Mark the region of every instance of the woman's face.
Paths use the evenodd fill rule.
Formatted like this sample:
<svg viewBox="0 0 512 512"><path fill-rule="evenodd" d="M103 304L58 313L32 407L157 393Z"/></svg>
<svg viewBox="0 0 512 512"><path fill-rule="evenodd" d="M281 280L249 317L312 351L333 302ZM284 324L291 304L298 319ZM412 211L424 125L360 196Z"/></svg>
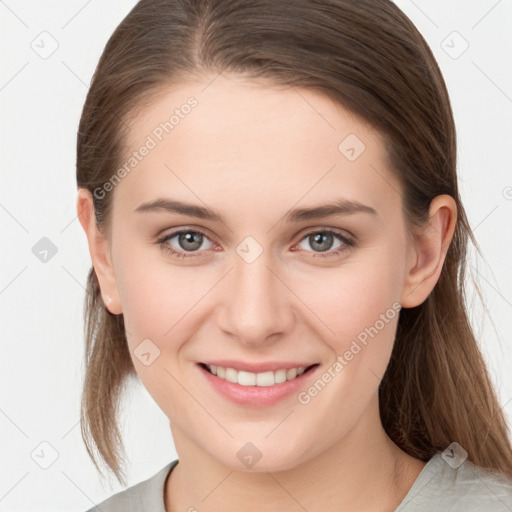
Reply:
<svg viewBox="0 0 512 512"><path fill-rule="evenodd" d="M256 471L277 471L294 467L342 441L357 424L366 424L369 433L377 426L377 390L391 355L400 307L406 295L406 275L414 256L407 234L400 186L387 167L385 151L379 134L321 94L310 90L266 86L223 74L213 80L175 85L132 122L125 171L113 189L111 260L133 362L141 381L169 419L178 452L186 443L225 465L247 471L257 459ZM210 374L198 364L214 361L239 370L246 364L260 364L259 370L318 365L287 383L251 387L231 383ZM251 384L253 374L227 372ZM359 209L339 208L345 200L365 207ZM180 213L173 211L171 202L189 205ZM147 206L158 200L170 209ZM294 377L292 372L278 372L277 378ZM270 383L258 375L258 383Z"/></svg>

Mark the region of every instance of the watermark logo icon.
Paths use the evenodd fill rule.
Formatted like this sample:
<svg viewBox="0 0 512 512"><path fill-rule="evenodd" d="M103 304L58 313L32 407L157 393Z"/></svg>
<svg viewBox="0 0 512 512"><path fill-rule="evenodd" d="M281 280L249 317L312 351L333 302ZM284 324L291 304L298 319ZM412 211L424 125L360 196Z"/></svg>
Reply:
<svg viewBox="0 0 512 512"><path fill-rule="evenodd" d="M143 365L148 366L152 364L160 355L160 350L156 344L149 339L144 339L134 350L134 354L137 358Z"/></svg>
<svg viewBox="0 0 512 512"><path fill-rule="evenodd" d="M42 263L46 263L52 259L58 251L57 247L50 239L46 237L42 237L32 248L32 252Z"/></svg>
<svg viewBox="0 0 512 512"><path fill-rule="evenodd" d="M263 250L262 246L251 236L248 236L237 246L236 251L238 255L248 263L252 263L262 254Z"/></svg>
<svg viewBox="0 0 512 512"><path fill-rule="evenodd" d="M355 134L351 133L339 144L338 149L349 161L353 162L365 151L366 147L362 140Z"/></svg>
<svg viewBox="0 0 512 512"><path fill-rule="evenodd" d="M45 60L49 58L59 48L59 44L55 38L47 31L43 31L32 41L30 45L32 49L40 58Z"/></svg>
<svg viewBox="0 0 512 512"><path fill-rule="evenodd" d="M58 459L59 455L58 451L47 441L43 441L30 453L31 457L37 465L43 469L47 469Z"/></svg>
<svg viewBox="0 0 512 512"><path fill-rule="evenodd" d="M441 43L441 47L449 57L453 59L457 59L468 49L469 45L468 41L457 31L452 31Z"/></svg>
<svg viewBox="0 0 512 512"><path fill-rule="evenodd" d="M454 469L458 468L468 457L468 453L456 442L453 442L442 452L441 457Z"/></svg>
<svg viewBox="0 0 512 512"><path fill-rule="evenodd" d="M242 463L248 468L251 468L263 457L261 452L252 442L248 442L237 452L237 456Z"/></svg>

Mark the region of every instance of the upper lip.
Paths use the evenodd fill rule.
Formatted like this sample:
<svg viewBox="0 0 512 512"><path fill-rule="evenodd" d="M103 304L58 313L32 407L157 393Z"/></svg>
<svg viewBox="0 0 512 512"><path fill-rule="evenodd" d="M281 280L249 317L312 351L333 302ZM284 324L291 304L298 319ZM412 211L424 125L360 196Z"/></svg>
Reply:
<svg viewBox="0 0 512 512"><path fill-rule="evenodd" d="M306 368L318 363L302 362L291 362L287 361L279 362L274 361L272 362L266 362L254 363L241 361L227 360L209 360L207 361L202 361L203 364L218 366L225 368L232 368L238 371L245 371L255 373L261 373L269 371L276 371L282 369L289 369L302 367Z"/></svg>

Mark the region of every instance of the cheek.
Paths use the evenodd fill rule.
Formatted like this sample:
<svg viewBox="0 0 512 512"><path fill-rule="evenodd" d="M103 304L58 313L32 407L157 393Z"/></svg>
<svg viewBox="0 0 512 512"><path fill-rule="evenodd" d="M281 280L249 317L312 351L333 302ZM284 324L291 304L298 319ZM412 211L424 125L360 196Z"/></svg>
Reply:
<svg viewBox="0 0 512 512"><path fill-rule="evenodd" d="M139 335L161 339L173 326L193 305L198 300L197 296L206 285L201 282L199 274L193 267L172 263L171 256L166 255L165 251L156 244L143 244L139 241L128 244L122 244L123 240L136 239L134 235L125 232L119 239L119 248L116 265L116 276L125 319L125 325Z"/></svg>
<svg viewBox="0 0 512 512"><path fill-rule="evenodd" d="M143 275L141 281L132 280L126 284L123 310L130 349L133 351L142 339L150 339L160 352L159 363L169 367L175 367L174 361L182 343L185 343L193 332L190 322L195 318L200 310L197 303L209 291L203 285L197 288L188 280L178 276L176 272L171 272L154 280L149 272Z"/></svg>
<svg viewBox="0 0 512 512"><path fill-rule="evenodd" d="M398 315L397 301L400 296L401 262L394 244L387 246L377 245L336 268L311 267L306 276L289 275L290 282L294 283L294 292L302 301L294 305L303 311L303 320L337 355L345 358L348 368L343 373L356 372L361 365L371 368L377 375L382 376L391 354ZM124 252L117 263L116 268L129 347L136 370L143 382L153 394L159 394L166 368L171 373L178 369L181 346L186 350L187 342L208 318L212 304L201 300L208 296L220 276L214 271L208 272L205 267L180 265L167 262L165 253L159 249L145 247ZM150 339L150 349L159 355L148 367L136 357L138 348L143 341Z"/></svg>
<svg viewBox="0 0 512 512"><path fill-rule="evenodd" d="M347 362L355 361L375 369L376 374L381 375L389 359L394 341L400 306L399 302L401 286L401 261L391 243L389 247L378 246L373 250L368 250L359 258L355 257L336 269L331 269L322 276L317 272L317 278L299 280L303 283L296 291L299 297L304 297L309 309L314 313L316 330L323 333L323 339L337 355L345 356Z"/></svg>
<svg viewBox="0 0 512 512"><path fill-rule="evenodd" d="M331 414L332 410L350 410L355 418L360 415L376 392L388 365L394 343L400 308L399 300L401 265L395 249L385 250L381 247L365 253L365 258L355 259L332 272L328 279L306 279L297 294L307 298L307 305L315 314L312 321L315 331L323 334L322 340L332 351L323 373L319 377L320 382L305 390L300 399L301 403L314 403L318 416ZM338 426L334 426L333 436L339 435Z"/></svg>
<svg viewBox="0 0 512 512"><path fill-rule="evenodd" d="M194 332L190 323L198 314L197 302L208 292L207 284L199 282L190 268L168 265L157 257L134 251L125 258L119 269L120 280L119 285L128 344L133 363L140 380L155 400L168 415L178 414L181 406L183 391L179 383L179 355L182 347ZM169 402L169 396L176 397Z"/></svg>
<svg viewBox="0 0 512 512"><path fill-rule="evenodd" d="M142 249L133 251L123 256L123 260L119 262L117 275L128 342L136 370L143 380L149 378L150 373L162 372L166 369L173 373L179 363L178 354L202 321L206 321L207 312L203 308L203 300L208 294L218 278L198 271L198 267L190 267L170 263L165 260L166 256L152 249ZM140 349L136 349L145 340L152 340L145 343L159 355L150 366L145 366L135 357Z"/></svg>

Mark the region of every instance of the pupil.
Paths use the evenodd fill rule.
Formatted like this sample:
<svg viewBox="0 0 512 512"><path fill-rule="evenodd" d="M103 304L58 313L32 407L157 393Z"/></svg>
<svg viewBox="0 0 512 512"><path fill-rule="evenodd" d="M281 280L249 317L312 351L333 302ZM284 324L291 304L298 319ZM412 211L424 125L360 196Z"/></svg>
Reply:
<svg viewBox="0 0 512 512"><path fill-rule="evenodd" d="M323 233L320 233L313 235L313 238L312 247L322 252L328 250L332 247L332 236L331 234ZM326 247L322 247L320 242L326 238L331 239L331 243ZM317 246L320 245L320 247Z"/></svg>
<svg viewBox="0 0 512 512"><path fill-rule="evenodd" d="M180 245L186 250L192 251L198 249L201 245L201 233L186 232L188 233L182 233L179 238ZM192 243L192 247L187 247L186 243ZM185 246L182 246L184 242Z"/></svg>

